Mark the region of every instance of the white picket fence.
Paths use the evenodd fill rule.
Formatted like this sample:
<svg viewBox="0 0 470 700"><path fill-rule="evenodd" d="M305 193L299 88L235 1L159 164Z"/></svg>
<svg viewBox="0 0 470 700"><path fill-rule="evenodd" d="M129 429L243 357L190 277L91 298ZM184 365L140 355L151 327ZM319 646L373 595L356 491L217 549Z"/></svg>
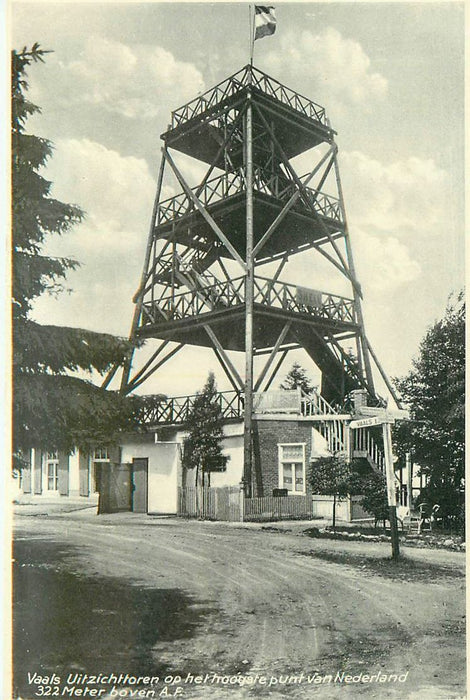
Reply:
<svg viewBox="0 0 470 700"><path fill-rule="evenodd" d="M308 495L286 496L270 496L249 498L245 497L243 491L239 486L211 487L197 488L192 486L178 489L178 515L185 517L237 522L244 520L249 521L263 521L287 519L310 519L313 513L312 506L312 497Z"/></svg>

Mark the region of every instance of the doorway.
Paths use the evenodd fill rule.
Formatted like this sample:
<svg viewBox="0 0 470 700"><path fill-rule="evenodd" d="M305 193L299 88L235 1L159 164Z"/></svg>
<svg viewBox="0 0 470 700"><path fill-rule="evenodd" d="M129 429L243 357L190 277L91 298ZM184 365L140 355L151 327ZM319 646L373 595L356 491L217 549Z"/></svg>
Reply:
<svg viewBox="0 0 470 700"><path fill-rule="evenodd" d="M136 513L148 513L148 458L134 458L132 462L132 511Z"/></svg>

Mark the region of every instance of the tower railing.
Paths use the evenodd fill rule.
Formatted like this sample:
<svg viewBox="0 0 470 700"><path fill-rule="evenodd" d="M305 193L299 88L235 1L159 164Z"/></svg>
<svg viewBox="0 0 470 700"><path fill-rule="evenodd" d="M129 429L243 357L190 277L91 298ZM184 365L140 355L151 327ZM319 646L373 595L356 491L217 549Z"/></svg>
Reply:
<svg viewBox="0 0 470 700"><path fill-rule="evenodd" d="M286 413L308 416L331 415L335 413L334 409L316 390L308 395L303 393L299 390L272 390L264 392L254 392L254 412L260 414L275 414ZM198 394L175 397L147 396L142 398L139 418L141 423L148 425L171 425L184 424L187 420ZM244 413L244 395L242 391L230 391L217 392L215 400L220 407L224 419L242 418ZM339 431L335 429L335 435Z"/></svg>
<svg viewBox="0 0 470 700"><path fill-rule="evenodd" d="M254 282L254 303L296 313L305 314L321 319L351 323L355 323L354 303L352 299L266 278L255 275ZM147 301L143 303L144 323L155 323L159 320L178 320L196 316L218 309L223 309L245 304L245 277L241 276L228 280L218 281L213 284L177 294L171 294L156 301Z"/></svg>
<svg viewBox="0 0 470 700"><path fill-rule="evenodd" d="M166 398L156 397L153 401L151 397L145 397L139 416L140 422L148 426L153 425L174 425L186 423L194 405L194 402L198 394L183 396ZM216 400L221 409L222 415L224 419L237 418L243 416L243 396L241 392L231 391L218 392Z"/></svg>
<svg viewBox="0 0 470 700"><path fill-rule="evenodd" d="M258 69L247 65L239 71L183 106L173 111L171 117L171 128L174 129L193 118L202 116L206 112L214 108L222 102L236 95L249 86L280 102L306 117L318 122L324 126L329 127L325 109L311 100L287 87Z"/></svg>
<svg viewBox="0 0 470 700"><path fill-rule="evenodd" d="M198 187L193 188L202 204L207 207L230 197L246 192L246 182L244 170L240 168L234 171L225 173L207 181L201 191ZM253 173L253 191L275 197L279 202L284 203L292 196L297 189L296 183L285 176L257 166ZM335 197L312 188L306 187L302 193L319 215L343 224L343 218L339 199ZM157 225L166 224L193 212L193 205L186 193L182 192L159 203L157 214ZM300 198L297 206L309 211Z"/></svg>

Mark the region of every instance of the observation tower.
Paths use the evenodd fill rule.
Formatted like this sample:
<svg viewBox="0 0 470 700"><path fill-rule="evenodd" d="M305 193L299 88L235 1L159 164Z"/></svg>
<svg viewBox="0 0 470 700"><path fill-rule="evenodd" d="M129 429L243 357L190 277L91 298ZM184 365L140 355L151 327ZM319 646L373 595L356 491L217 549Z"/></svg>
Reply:
<svg viewBox="0 0 470 700"><path fill-rule="evenodd" d="M244 482L250 482L252 456L251 427L258 400L271 386L288 352L302 347L321 373L320 398L331 406L342 405L350 391L360 389L367 393L369 406L379 405L372 369L374 362L393 396L393 390L366 338L361 305L362 294L355 270L341 183L335 134L323 107L290 89L249 64L241 70L172 113L168 130L162 134L162 156L141 281L134 298L135 309L130 336L132 340L155 339L159 342L150 358L138 369L138 349L125 365L120 389L126 394L135 390L186 345L211 347L234 389L220 397L227 418L244 415ZM346 297L316 288L312 252L316 260L323 259L331 271L331 280L340 276L350 291ZM157 423L184 422L184 412L191 402L160 401L153 416ZM308 251L312 287L287 283L281 279L288 266L300 263ZM196 187L190 185L176 156L177 151L203 164L205 173ZM307 174L298 174L291 161L309 150L312 165ZM168 199L161 196L165 186L178 182L179 192ZM237 370L231 353L244 353L244 373ZM270 275L263 274L263 266L269 266ZM260 367L254 374L254 357Z"/></svg>

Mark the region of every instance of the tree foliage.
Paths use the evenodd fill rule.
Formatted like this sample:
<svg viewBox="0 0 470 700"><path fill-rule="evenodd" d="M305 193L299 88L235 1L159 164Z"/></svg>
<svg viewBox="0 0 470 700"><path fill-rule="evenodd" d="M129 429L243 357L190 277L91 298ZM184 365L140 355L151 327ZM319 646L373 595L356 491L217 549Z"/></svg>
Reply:
<svg viewBox="0 0 470 700"><path fill-rule="evenodd" d="M133 430L136 422L135 416L139 403L138 398L121 396L116 392L104 391L90 382L69 375L52 375L43 373L35 375L18 374L16 378L14 387L13 426L13 438L19 454L32 447L51 450L55 449L69 453L75 446L86 451L97 445L109 445L121 430Z"/></svg>
<svg viewBox="0 0 470 700"><path fill-rule="evenodd" d="M351 467L347 462L345 456L340 454L331 455L320 457L312 461L308 474L308 481L314 494L333 496L333 529L335 529L336 521L336 504L350 493Z"/></svg>
<svg viewBox="0 0 470 700"><path fill-rule="evenodd" d="M53 152L52 144L46 139L25 132L27 118L41 110L26 98L27 89L26 70L34 62L42 61L46 52L36 44L31 48L12 52L11 138L12 152L12 279L14 452L21 458L21 451L36 447L69 451L75 446L83 447L100 442L109 443L117 431L133 424L134 402L102 389L87 381L68 375L78 370L103 374L115 364L123 362L132 347L123 339L82 329L39 325L29 318L35 299L45 292L56 293L60 291L67 272L77 266L77 262L68 258L53 258L44 253L44 247L50 236L66 234L83 219L84 213L77 205L63 203L51 196L52 183L40 174Z"/></svg>
<svg viewBox="0 0 470 700"><path fill-rule="evenodd" d="M309 394L313 391L313 386L306 370L298 362L294 362L291 368L285 378L284 382L280 385L282 389L289 390L296 389L300 387L304 393Z"/></svg>
<svg viewBox="0 0 470 700"><path fill-rule="evenodd" d="M368 470L367 473L354 474L351 482L352 490L356 493L361 495L360 504L365 511L374 517L375 525L378 521L382 521L385 529L385 521L389 519L389 509L387 497L387 492L386 479L384 475L375 471Z"/></svg>
<svg viewBox="0 0 470 700"><path fill-rule="evenodd" d="M12 51L11 141L12 153L12 226L13 318L26 318L31 309L33 300L45 291L59 291L62 287L59 281L66 276L67 271L76 267L78 262L68 258L52 258L42 253L43 243L52 234L64 234L83 219L84 213L77 205L65 204L53 198L50 194L52 183L39 173L53 153L51 141L25 132L25 125L29 116L40 112L40 108L29 101L25 96L28 86L26 79L26 69L32 62L43 61L43 56L48 53L35 44L30 51L25 48L20 52Z"/></svg>
<svg viewBox="0 0 470 700"><path fill-rule="evenodd" d="M227 459L223 456L220 443L223 436L223 417L214 376L211 371L201 393L197 394L187 421L188 435L184 442L184 466L188 469L196 468L196 484L199 474L205 475L213 471L220 471L225 465Z"/></svg>
<svg viewBox="0 0 470 700"><path fill-rule="evenodd" d="M465 420L465 313L464 296L462 292L450 300L444 317L430 328L421 342L418 356L413 362L412 370L403 378L396 380L396 384L405 402L409 405L411 420L400 425L395 432L395 439L399 453L411 452L413 461L420 466L421 471L429 480L423 497L429 502L439 504L444 519L461 516L464 502L463 489L464 474Z"/></svg>

